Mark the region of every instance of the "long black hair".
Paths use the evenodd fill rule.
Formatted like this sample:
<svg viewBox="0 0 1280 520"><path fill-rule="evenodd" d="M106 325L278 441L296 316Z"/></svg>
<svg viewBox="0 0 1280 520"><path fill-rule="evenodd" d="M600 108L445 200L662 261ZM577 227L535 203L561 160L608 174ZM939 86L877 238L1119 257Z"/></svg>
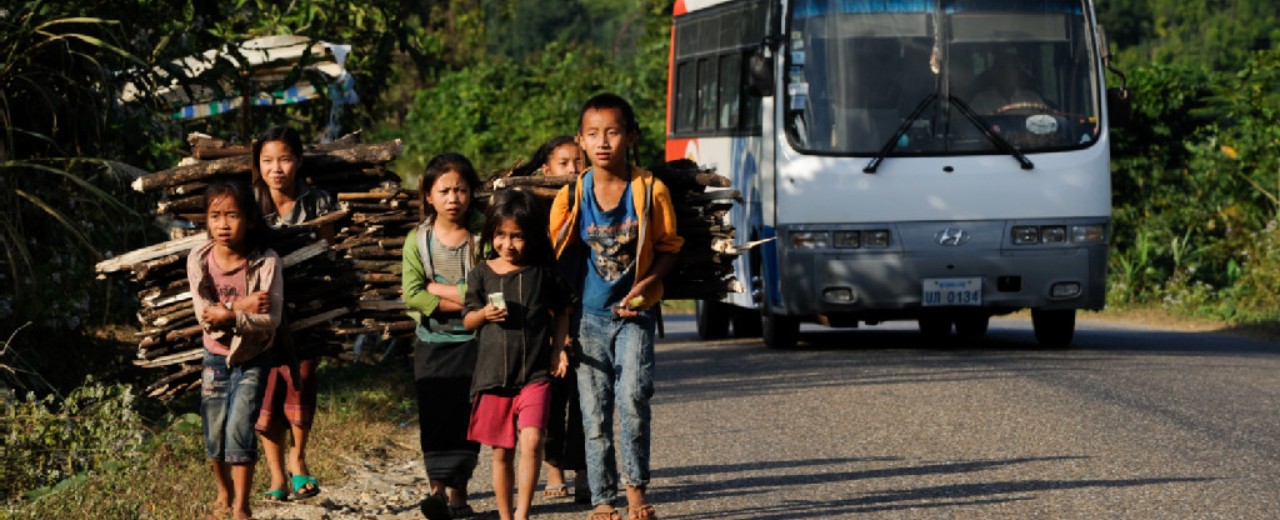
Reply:
<svg viewBox="0 0 1280 520"><path fill-rule="evenodd" d="M231 197L243 220L249 224L246 241L249 251L263 251L269 246L272 235L271 230L265 220L260 207L255 201L251 189L240 181L216 181L206 188L204 194L204 206L207 215L211 203L223 197Z"/></svg>
<svg viewBox="0 0 1280 520"><path fill-rule="evenodd" d="M514 189L496 190L485 212L486 219L482 237L483 243L490 246L489 259L498 256L493 249L493 239L497 229L506 219L512 219L520 228L525 239L525 247L523 255L529 265L549 264L554 261L552 246L548 232L548 211L535 196L527 192Z"/></svg>
<svg viewBox="0 0 1280 520"><path fill-rule="evenodd" d="M270 192L262 176L259 164L261 153L265 143L275 141L283 142L297 158L299 170L295 171L295 176L301 175L301 169L304 150L300 134L291 127L283 126L274 126L261 133L251 145L251 156L252 186L260 208L263 214L275 213L276 209L270 196Z"/></svg>
<svg viewBox="0 0 1280 520"><path fill-rule="evenodd" d="M532 175L546 164L550 159L551 154L560 147L567 144L578 146L573 136L562 135L551 138L540 146L534 153L527 162L514 169L512 175L515 176L525 176Z"/></svg>
<svg viewBox="0 0 1280 520"><path fill-rule="evenodd" d="M468 211L475 200L476 191L481 187L481 181L472 163L463 154L453 153L443 153L432 158L420 179L418 193L418 199L420 203L420 216L422 220L435 216L435 210L428 202L428 196L432 188L438 179L445 174L451 172L457 173L469 186L471 195Z"/></svg>
<svg viewBox="0 0 1280 520"><path fill-rule="evenodd" d="M583 118L588 110L616 109L620 111L623 118L624 130L628 136L634 136L633 145L627 151L627 164L638 163L640 158L639 145L642 139L642 133L635 112L630 103L620 96L612 93L601 93L592 97L583 105L578 121L578 135L582 134L582 124Z"/></svg>

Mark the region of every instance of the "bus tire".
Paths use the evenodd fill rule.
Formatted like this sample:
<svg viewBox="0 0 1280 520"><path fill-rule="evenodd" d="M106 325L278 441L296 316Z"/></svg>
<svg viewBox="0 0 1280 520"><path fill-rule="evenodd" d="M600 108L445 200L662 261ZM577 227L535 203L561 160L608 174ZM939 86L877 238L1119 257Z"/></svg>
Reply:
<svg viewBox="0 0 1280 520"><path fill-rule="evenodd" d="M797 318L778 315L772 313L768 310L767 305L762 305L761 318L762 339L767 347L773 349L790 349L795 347L798 341L800 323Z"/></svg>
<svg viewBox="0 0 1280 520"><path fill-rule="evenodd" d="M1053 348L1066 348L1070 346L1074 333L1076 314L1075 309L1057 310L1050 310L1032 309L1031 313L1033 326L1036 339L1041 346Z"/></svg>
<svg viewBox="0 0 1280 520"><path fill-rule="evenodd" d="M952 327L952 320L944 316L923 316L918 319L918 326L920 331L927 339L934 340L940 340L945 339L950 336Z"/></svg>
<svg viewBox="0 0 1280 520"><path fill-rule="evenodd" d="M717 340L726 338L729 332L731 307L720 302L701 300L696 300L696 317L695 321L698 337L703 340Z"/></svg>
<svg viewBox="0 0 1280 520"><path fill-rule="evenodd" d="M966 315L958 317L954 320L955 330L958 336L964 340L979 340L987 333L989 326L990 316L986 315Z"/></svg>
<svg viewBox="0 0 1280 520"><path fill-rule="evenodd" d="M738 338L757 338L762 336L762 318L761 313L753 309L745 309L736 307L732 309L732 317L733 335Z"/></svg>

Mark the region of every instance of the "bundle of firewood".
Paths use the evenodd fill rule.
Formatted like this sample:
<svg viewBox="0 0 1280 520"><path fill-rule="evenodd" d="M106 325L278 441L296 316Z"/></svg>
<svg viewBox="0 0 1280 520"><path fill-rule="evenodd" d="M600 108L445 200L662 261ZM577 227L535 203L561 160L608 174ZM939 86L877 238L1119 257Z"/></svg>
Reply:
<svg viewBox="0 0 1280 520"><path fill-rule="evenodd" d="M405 305L401 297L402 248L409 232L415 228L420 218L419 204L415 191L400 189L398 185L388 185L377 189L359 192L346 192L337 194L340 205L354 214L351 222L337 234L334 247L349 260L358 274L360 287L356 294L357 306L350 319L335 333L346 336L366 336L375 334L383 338L402 337L413 333L416 324L405 312Z"/></svg>

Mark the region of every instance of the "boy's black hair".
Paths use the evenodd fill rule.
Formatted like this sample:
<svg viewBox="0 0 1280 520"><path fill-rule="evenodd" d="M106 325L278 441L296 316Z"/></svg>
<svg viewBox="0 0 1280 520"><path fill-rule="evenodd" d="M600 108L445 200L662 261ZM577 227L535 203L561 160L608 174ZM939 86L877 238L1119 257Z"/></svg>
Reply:
<svg viewBox="0 0 1280 520"><path fill-rule="evenodd" d="M486 219L482 237L483 243L490 246L489 259L498 256L492 247L493 238L499 225L507 219L513 219L524 234L525 240L524 257L529 265L543 264L553 262L553 251L548 230L548 211L535 196L527 192L514 189L497 190L490 201L485 213Z"/></svg>
<svg viewBox="0 0 1280 520"><path fill-rule="evenodd" d="M481 185L481 181L472 163L463 154L453 153L443 153L432 158L429 162L425 171L421 177L418 190L418 197L420 204L420 216L422 220L435 216L435 210L428 202L427 197L435 183L444 173L453 172L458 173L468 185L471 191L471 203L475 202L475 194Z"/></svg>
<svg viewBox="0 0 1280 520"><path fill-rule="evenodd" d="M634 110L630 104L622 97L612 93L601 93L592 97L583 105L578 122L578 135L582 134L582 120L588 110L617 109L622 113L624 129L627 134L634 137L633 146L627 151L628 157L628 162L639 160L639 144L642 138L642 133Z"/></svg>
<svg viewBox="0 0 1280 520"><path fill-rule="evenodd" d="M230 196L241 214L241 218L249 224L246 241L249 251L261 251L267 248L271 240L271 230L265 220L260 207L255 201L250 188L241 182L235 181L217 181L207 187L204 193L204 204L206 215L212 202L226 196Z"/></svg>
<svg viewBox="0 0 1280 520"><path fill-rule="evenodd" d="M272 127L261 133L253 142L251 148L251 183L261 212L265 215L276 211L267 186L260 170L259 162L262 149L267 142L278 141L283 142L298 159L300 168L303 157L304 150L300 134L293 128L281 125ZM301 175L300 169L294 175Z"/></svg>
<svg viewBox="0 0 1280 520"><path fill-rule="evenodd" d="M540 146L526 163L514 168L513 172L513 176L526 176L531 175L546 164L550 159L551 154L560 147L567 144L572 144L578 146L573 136L560 135L550 139Z"/></svg>

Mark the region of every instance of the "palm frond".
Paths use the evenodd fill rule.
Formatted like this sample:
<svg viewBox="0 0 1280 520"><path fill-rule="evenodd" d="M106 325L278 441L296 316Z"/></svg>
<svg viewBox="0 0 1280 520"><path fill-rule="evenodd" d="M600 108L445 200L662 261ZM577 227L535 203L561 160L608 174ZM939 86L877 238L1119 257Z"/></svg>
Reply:
<svg viewBox="0 0 1280 520"><path fill-rule="evenodd" d="M59 211L38 197L27 192L18 188L14 193L36 206L60 223L68 231L96 258L100 260L103 256L93 245L80 229Z"/></svg>
<svg viewBox="0 0 1280 520"><path fill-rule="evenodd" d="M72 174L64 170L33 161L20 160L0 161L0 170L9 169L28 169L60 176L71 181L96 197L109 203L117 209L130 214L137 214L134 210L121 202L115 197L81 177ZM102 163L100 159L67 158L69 159L49 159L49 161L65 161L72 166L75 162Z"/></svg>

